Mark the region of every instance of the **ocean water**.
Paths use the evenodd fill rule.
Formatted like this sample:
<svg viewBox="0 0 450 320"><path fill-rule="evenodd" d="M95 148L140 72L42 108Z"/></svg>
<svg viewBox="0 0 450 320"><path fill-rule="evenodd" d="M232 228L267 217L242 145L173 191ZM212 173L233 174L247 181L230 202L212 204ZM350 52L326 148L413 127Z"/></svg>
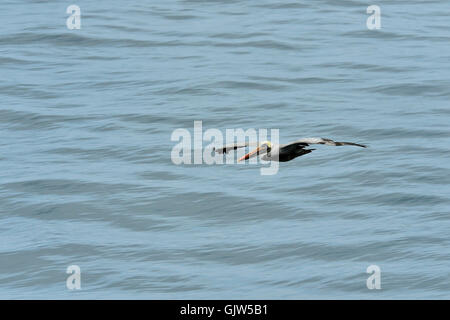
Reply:
<svg viewBox="0 0 450 320"><path fill-rule="evenodd" d="M347 0L222 1L218 0L72 1L81 8L81 30L66 28L68 1L2 0L0 10L0 299L119 299L315 299L450 299L450 22L450 2L442 0L377 1ZM277 175L261 176L260 165L175 165L171 160L171 133L178 128L192 129L195 121L203 121L203 129L279 128L281 142L316 136L367 144L369 148L318 146L314 152L281 165ZM81 268L81 290L68 290L66 269L73 264ZM377 265L381 271L381 290L369 290L366 285L369 265ZM381 7L381 30L367 30L368 5Z"/></svg>

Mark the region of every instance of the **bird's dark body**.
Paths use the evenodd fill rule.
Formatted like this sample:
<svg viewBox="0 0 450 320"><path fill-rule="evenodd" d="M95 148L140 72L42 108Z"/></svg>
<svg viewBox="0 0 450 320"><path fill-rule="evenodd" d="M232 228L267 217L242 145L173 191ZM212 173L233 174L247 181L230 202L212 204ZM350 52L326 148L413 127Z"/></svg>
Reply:
<svg viewBox="0 0 450 320"><path fill-rule="evenodd" d="M283 145L278 148L278 150L273 150L276 152L268 152L265 158L268 160L273 160L281 162L286 162L294 159L301 156L309 153L315 149L306 149L304 148L308 145L307 144L299 143L294 143L296 144Z"/></svg>
<svg viewBox="0 0 450 320"><path fill-rule="evenodd" d="M279 162L286 162L296 158L303 155L310 153L310 152L315 149L299 149L295 150L295 153L281 153L279 156Z"/></svg>

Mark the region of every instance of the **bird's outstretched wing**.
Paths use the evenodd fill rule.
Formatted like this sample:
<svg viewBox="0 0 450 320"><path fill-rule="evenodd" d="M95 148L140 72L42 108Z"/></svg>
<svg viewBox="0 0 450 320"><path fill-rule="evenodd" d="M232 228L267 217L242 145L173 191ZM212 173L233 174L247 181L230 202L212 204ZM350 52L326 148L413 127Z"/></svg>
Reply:
<svg viewBox="0 0 450 320"><path fill-rule="evenodd" d="M337 142L330 139L324 138L303 138L288 144L305 144L305 146L307 146L311 144L321 144L333 146L343 146L348 145L361 147L365 148L368 146L364 145L350 142Z"/></svg>
<svg viewBox="0 0 450 320"><path fill-rule="evenodd" d="M213 148L214 151L220 154L227 153L232 150L235 150L239 148L242 148L250 146L256 146L259 144L256 142L243 142L241 143L237 143L229 144L224 146L216 147Z"/></svg>

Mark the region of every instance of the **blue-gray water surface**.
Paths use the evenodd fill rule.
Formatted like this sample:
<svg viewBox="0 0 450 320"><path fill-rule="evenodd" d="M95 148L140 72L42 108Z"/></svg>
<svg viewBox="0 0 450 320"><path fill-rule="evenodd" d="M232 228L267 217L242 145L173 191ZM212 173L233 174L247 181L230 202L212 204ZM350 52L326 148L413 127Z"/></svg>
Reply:
<svg viewBox="0 0 450 320"><path fill-rule="evenodd" d="M1 0L0 15L0 298L70 299L74 298L197 299L309 299L450 298L450 75L450 2L443 0L373 1L351 0L247 0L72 1L81 8L81 29L69 30L66 25L68 3L63 1ZM260 165L175 165L171 160L171 133L179 127L192 131L195 120L203 121L203 129L252 128L279 128L281 142L316 136L368 144L369 148L319 146L311 153L281 165L277 175L260 175ZM73 265L81 267L81 290L68 290L66 267ZM381 7L381 30L369 30L366 25L368 5ZM381 289L369 290L366 284L370 264L381 269Z"/></svg>

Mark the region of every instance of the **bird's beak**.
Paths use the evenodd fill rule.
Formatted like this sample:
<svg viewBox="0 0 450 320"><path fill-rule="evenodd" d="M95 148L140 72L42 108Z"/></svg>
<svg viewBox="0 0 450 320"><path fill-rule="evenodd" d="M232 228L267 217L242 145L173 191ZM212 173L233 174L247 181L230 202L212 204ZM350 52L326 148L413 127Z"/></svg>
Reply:
<svg viewBox="0 0 450 320"><path fill-rule="evenodd" d="M249 159L259 154L261 149L261 147L257 147L256 149L248 153L239 159L238 162L240 162L240 161Z"/></svg>

